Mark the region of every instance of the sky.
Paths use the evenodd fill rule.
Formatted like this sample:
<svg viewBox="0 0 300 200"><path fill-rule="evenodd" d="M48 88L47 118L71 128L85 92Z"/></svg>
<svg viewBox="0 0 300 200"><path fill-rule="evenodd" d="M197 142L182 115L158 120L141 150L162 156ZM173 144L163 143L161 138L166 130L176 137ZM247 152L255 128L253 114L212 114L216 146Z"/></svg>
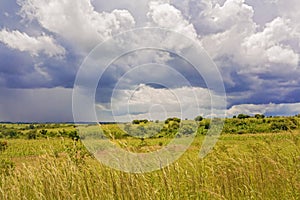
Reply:
<svg viewBox="0 0 300 200"><path fill-rule="evenodd" d="M79 121L93 121L95 112L97 121L126 121L137 118L162 119L171 116L178 116L191 119L198 115L209 117L223 113L223 107L227 117L239 114L294 115L300 113L300 11L299 0L115 0L1 0L0 5L0 121L25 122L73 122L74 106L74 88L85 88L81 94L92 100L94 111L85 110L85 104L75 109L80 114ZM196 51L190 51L191 45L197 46L207 56L198 58L201 73L195 69L194 64L180 55L197 60ZM145 34L132 31L147 27L161 28L162 31ZM133 50L118 56L106 66L104 61L120 52L120 48ZM208 85L221 79L225 89ZM92 79L98 80L94 88L84 84ZM141 49L137 47L151 47L155 44L161 45L163 49L153 48ZM163 30L169 30L175 32L169 35ZM78 81L83 73L85 78L82 82ZM210 74L214 69L213 64L217 70ZM220 100L212 103L212 99Z"/></svg>

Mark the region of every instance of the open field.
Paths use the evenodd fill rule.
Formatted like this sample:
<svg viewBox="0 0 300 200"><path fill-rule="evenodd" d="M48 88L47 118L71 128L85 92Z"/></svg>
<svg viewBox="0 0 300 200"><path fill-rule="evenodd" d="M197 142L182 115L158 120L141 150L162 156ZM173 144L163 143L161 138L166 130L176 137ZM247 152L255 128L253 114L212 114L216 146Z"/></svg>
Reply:
<svg viewBox="0 0 300 200"><path fill-rule="evenodd" d="M94 159L85 149L81 143L65 137L41 138L30 140L22 138L16 139L0 139L7 142L7 148L0 153L0 199L300 199L300 134L298 130L288 132L256 134L225 134L221 136L213 151L203 159L199 159L198 155L204 136L197 136L189 149L179 160L165 168L151 173L135 174L124 173L104 166ZM165 145L168 140L166 138L138 139L128 138L119 140L127 143L136 152L148 150L161 145Z"/></svg>

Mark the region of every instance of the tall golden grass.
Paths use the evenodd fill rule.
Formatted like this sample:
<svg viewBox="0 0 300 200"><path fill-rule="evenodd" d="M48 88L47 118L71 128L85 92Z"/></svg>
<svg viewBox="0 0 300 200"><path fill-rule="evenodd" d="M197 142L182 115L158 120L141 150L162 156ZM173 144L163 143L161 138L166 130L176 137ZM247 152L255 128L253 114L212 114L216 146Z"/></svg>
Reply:
<svg viewBox="0 0 300 200"><path fill-rule="evenodd" d="M198 152L203 138L197 138L191 147L179 160L165 168L149 173L133 174L117 171L101 164L91 156L78 144L73 144L71 140L60 141L60 139L48 140L34 140L30 141L38 153L30 156L21 155L8 149L6 154L2 153L2 160L5 157L15 163L15 168L2 173L0 177L0 199L79 199L300 199L300 135L296 133L286 134L242 135L226 135L222 136L212 152L203 159L198 159ZM9 140L8 142L12 149L16 145L20 145L21 141ZM149 143L153 144L161 142L160 139L153 139ZM28 148L29 143L24 143L24 148ZM40 144L44 149L35 148ZM31 162L25 162L30 158ZM56 144L53 149L52 143Z"/></svg>

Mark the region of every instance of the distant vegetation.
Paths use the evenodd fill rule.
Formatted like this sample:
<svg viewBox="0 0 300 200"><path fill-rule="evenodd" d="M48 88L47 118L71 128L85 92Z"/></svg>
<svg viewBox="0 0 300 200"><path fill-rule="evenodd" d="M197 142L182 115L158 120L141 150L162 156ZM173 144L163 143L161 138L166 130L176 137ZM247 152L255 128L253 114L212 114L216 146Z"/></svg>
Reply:
<svg viewBox="0 0 300 200"><path fill-rule="evenodd" d="M206 135L211 126L211 119L206 119L201 116L197 116L194 120L195 120L193 125L192 120L181 120L177 118L169 118L162 122L151 122L147 120L135 120L131 123L119 125L102 126L105 134L111 137L118 139L124 138L132 136L142 138L155 138L181 136L190 134L194 134L195 124L196 122L197 130L196 135ZM222 134L247 134L270 133L274 133L297 130L300 130L300 116L286 117L265 117L264 115L258 114L252 116L244 114L240 114L236 117L230 118L225 119ZM191 125L187 124L190 123Z"/></svg>
<svg viewBox="0 0 300 200"><path fill-rule="evenodd" d="M240 115L239 114L237 118L230 119L226 119L224 124L223 133L228 134L235 134L256 133L276 133L284 131L291 131L300 128L299 123L300 125L300 119L298 116L290 117L266 117L263 115L258 115L258 114L252 117L251 117L247 115Z"/></svg>
<svg viewBox="0 0 300 200"><path fill-rule="evenodd" d="M79 139L79 137L74 125L72 124L12 124L8 123L4 124L0 124L0 138L13 139L19 138L22 139L31 139L46 138L59 137L63 137L75 139Z"/></svg>
<svg viewBox="0 0 300 200"><path fill-rule="evenodd" d="M130 137L144 138L179 137L186 135L193 134L196 132L196 135L206 135L211 125L211 120L198 115L194 120L182 120L175 117L166 119L165 121L160 121L156 120L155 122L146 119L140 120L134 120L130 123L114 124L102 124L101 127L105 135L111 138L118 139ZM244 114L240 114L231 118L225 118L222 134L245 134L268 133L276 133L285 131L300 130L300 115L287 117L266 117L260 114L256 114L252 116ZM75 140L79 140L79 135L74 124L14 124L0 124L0 138L12 139L15 138L27 139L50 138L60 137L71 138ZM196 125L197 131L194 129Z"/></svg>

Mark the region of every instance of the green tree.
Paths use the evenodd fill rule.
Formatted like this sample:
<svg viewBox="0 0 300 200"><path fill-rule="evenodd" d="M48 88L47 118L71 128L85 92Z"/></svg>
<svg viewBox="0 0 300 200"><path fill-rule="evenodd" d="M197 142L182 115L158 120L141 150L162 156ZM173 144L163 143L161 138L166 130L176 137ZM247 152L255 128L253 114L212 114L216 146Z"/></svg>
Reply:
<svg viewBox="0 0 300 200"><path fill-rule="evenodd" d="M254 118L255 117L257 119L264 119L265 117L265 115L261 114L255 114Z"/></svg>
<svg viewBox="0 0 300 200"><path fill-rule="evenodd" d="M132 124L140 124L140 120L134 120L133 119Z"/></svg>
<svg viewBox="0 0 300 200"><path fill-rule="evenodd" d="M202 116L198 116L193 120L198 121L202 121L203 119L203 117Z"/></svg>
<svg viewBox="0 0 300 200"><path fill-rule="evenodd" d="M237 118L242 119L250 118L250 116L246 114L239 114L237 117Z"/></svg>
<svg viewBox="0 0 300 200"><path fill-rule="evenodd" d="M167 124L172 121L179 123L181 122L181 119L174 117L173 118L169 118L165 120L165 124Z"/></svg>

